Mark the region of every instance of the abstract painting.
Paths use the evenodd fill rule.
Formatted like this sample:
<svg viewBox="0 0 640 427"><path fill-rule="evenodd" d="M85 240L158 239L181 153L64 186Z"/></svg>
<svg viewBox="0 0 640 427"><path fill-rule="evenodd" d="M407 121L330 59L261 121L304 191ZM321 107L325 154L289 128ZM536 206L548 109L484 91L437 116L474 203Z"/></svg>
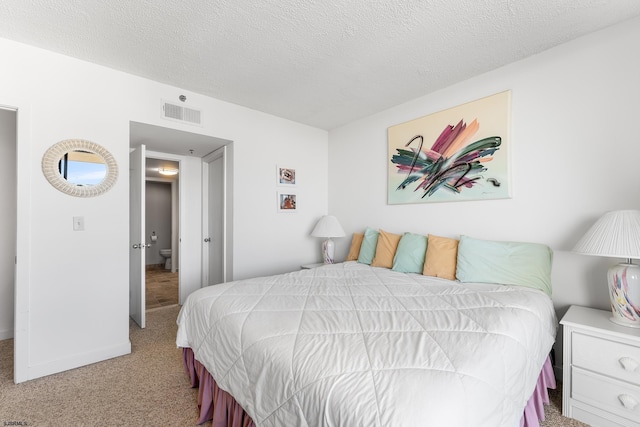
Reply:
<svg viewBox="0 0 640 427"><path fill-rule="evenodd" d="M388 128L388 204L396 204L499 199L510 198L509 173L509 162L510 106L511 91L506 91L403 123Z"/></svg>

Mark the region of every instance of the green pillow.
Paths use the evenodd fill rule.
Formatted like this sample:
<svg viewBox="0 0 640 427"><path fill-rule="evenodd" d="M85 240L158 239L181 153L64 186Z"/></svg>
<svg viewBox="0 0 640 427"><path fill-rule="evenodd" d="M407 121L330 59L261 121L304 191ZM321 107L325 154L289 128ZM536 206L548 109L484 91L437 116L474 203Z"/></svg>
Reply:
<svg viewBox="0 0 640 427"><path fill-rule="evenodd" d="M456 277L461 282L468 282L491 283L531 287L543 291L550 296L552 292L551 279L551 272L553 253L551 249L546 245L534 243L502 242L475 239L467 236L462 236L458 246Z"/></svg>
<svg viewBox="0 0 640 427"><path fill-rule="evenodd" d="M427 245L427 236L410 233L404 233L399 243L394 257L392 270L407 273L422 273L424 265Z"/></svg>
<svg viewBox="0 0 640 427"><path fill-rule="evenodd" d="M364 237L360 249L357 262L370 265L372 262L376 252L377 242L379 234L377 230L367 227L364 233Z"/></svg>

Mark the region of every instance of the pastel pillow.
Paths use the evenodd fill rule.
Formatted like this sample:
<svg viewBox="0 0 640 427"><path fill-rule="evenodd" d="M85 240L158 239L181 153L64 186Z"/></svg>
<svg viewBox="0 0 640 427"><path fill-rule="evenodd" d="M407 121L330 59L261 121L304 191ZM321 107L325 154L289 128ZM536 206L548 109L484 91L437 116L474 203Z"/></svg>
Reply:
<svg viewBox="0 0 640 427"><path fill-rule="evenodd" d="M392 268L395 254L400 240L402 236L398 234L389 233L379 229L379 236L377 242L375 255L373 260L371 266L375 267Z"/></svg>
<svg viewBox="0 0 640 427"><path fill-rule="evenodd" d="M346 261L357 261L364 236L364 233L353 233L353 235L350 249L347 256Z"/></svg>
<svg viewBox="0 0 640 427"><path fill-rule="evenodd" d="M364 264L370 265L373 260L376 250L377 242L379 234L377 230L367 227L364 233L363 240L360 249L357 261Z"/></svg>
<svg viewBox="0 0 640 427"><path fill-rule="evenodd" d="M457 278L462 282L494 283L529 287L541 290L550 296L552 292L551 283L551 274L553 251L546 245L534 243L488 241L462 236L459 244L457 266Z"/></svg>
<svg viewBox="0 0 640 427"><path fill-rule="evenodd" d="M396 251L393 262L392 270L407 273L422 273L423 271L427 246L427 236L410 233L404 233L401 238Z"/></svg>
<svg viewBox="0 0 640 427"><path fill-rule="evenodd" d="M455 280L456 276L456 266L458 246L458 239L429 235L428 236L423 275L432 276L451 280Z"/></svg>

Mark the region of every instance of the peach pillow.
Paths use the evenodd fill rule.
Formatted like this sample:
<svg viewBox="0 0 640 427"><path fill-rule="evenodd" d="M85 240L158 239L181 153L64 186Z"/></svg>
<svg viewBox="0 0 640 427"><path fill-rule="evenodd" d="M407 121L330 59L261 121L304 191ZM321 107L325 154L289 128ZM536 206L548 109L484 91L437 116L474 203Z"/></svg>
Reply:
<svg viewBox="0 0 640 427"><path fill-rule="evenodd" d="M364 233L353 233L353 235L350 249L347 256L346 261L357 261L364 236Z"/></svg>
<svg viewBox="0 0 640 427"><path fill-rule="evenodd" d="M377 243L375 256L371 264L371 266L375 267L392 268L393 264L393 260L399 243L402 236L398 234L389 233L379 229L379 235Z"/></svg>
<svg viewBox="0 0 640 427"><path fill-rule="evenodd" d="M456 276L457 251L459 241L455 239L431 235L429 233L428 239L423 275L432 276L451 280L455 280Z"/></svg>

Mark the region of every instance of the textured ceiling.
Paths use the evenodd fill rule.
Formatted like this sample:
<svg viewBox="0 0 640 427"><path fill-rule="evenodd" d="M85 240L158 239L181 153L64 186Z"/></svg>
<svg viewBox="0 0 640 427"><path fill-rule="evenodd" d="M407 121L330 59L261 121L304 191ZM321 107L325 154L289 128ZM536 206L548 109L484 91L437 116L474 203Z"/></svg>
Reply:
<svg viewBox="0 0 640 427"><path fill-rule="evenodd" d="M640 0L212 0L111 0L1 0L0 5L0 37L23 42L317 127L330 129L531 55L585 34L640 15Z"/></svg>

